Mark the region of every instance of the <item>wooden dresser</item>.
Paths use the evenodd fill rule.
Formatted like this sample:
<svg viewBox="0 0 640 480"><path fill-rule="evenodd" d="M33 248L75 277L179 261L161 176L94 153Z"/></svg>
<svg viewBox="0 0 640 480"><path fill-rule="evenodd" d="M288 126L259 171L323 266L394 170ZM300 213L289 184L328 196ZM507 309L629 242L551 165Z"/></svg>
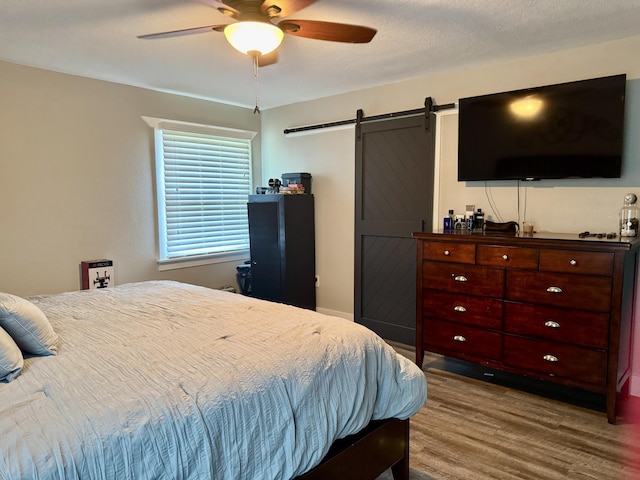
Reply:
<svg viewBox="0 0 640 480"><path fill-rule="evenodd" d="M492 235L485 233L454 232L450 233L415 233L418 251L417 287L416 363L422 367L425 350L481 364L493 368L549 381L606 395L607 419L615 424L618 393L627 393L630 377L636 274L640 240L579 238L577 234L536 234L532 236Z"/></svg>

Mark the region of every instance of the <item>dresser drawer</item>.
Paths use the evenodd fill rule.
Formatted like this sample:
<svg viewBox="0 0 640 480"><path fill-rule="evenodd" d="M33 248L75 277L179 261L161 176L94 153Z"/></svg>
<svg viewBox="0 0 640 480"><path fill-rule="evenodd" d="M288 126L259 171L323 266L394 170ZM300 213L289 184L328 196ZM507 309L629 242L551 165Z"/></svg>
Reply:
<svg viewBox="0 0 640 480"><path fill-rule="evenodd" d="M602 351L546 341L531 339L504 334L504 361L505 365L524 369L544 374L573 380L603 387L606 383L606 353Z"/></svg>
<svg viewBox="0 0 640 480"><path fill-rule="evenodd" d="M538 270L538 249L496 245L487 246L483 245L477 247L477 263L483 265Z"/></svg>
<svg viewBox="0 0 640 480"><path fill-rule="evenodd" d="M609 312L611 300L611 278L602 277L522 271L510 269L507 273L506 286L506 299L529 303L538 303L547 305L605 313Z"/></svg>
<svg viewBox="0 0 640 480"><path fill-rule="evenodd" d="M423 333L423 340L428 350L446 355L460 357L474 357L489 360L500 361L502 356L502 333L490 331L465 325L429 318L425 321Z"/></svg>
<svg viewBox="0 0 640 480"><path fill-rule="evenodd" d="M472 264L475 263L476 245L474 244L463 244L451 242L423 242L423 258L429 260L435 260L445 262L452 262Z"/></svg>
<svg viewBox="0 0 640 480"><path fill-rule="evenodd" d="M577 310L569 310L529 304L505 302L504 306L505 312L504 326L505 332L541 338L556 341L593 347L602 349L606 349L608 345L608 329L609 315L605 314L593 313Z"/></svg>
<svg viewBox="0 0 640 480"><path fill-rule="evenodd" d="M589 252L581 251L542 249L540 253L539 267L540 271L583 274L607 276L612 275L613 269L613 253L599 252Z"/></svg>
<svg viewBox="0 0 640 480"><path fill-rule="evenodd" d="M440 319L489 328L496 329L502 329L503 301L485 297L478 297L461 294L443 292L432 290L425 290L423 293L423 308L424 316L437 317Z"/></svg>
<svg viewBox="0 0 640 480"><path fill-rule="evenodd" d="M457 293L461 293L498 298L502 298L504 290L504 270L496 268L463 264L451 264L425 261L423 264L423 286L426 288L447 291Z"/></svg>

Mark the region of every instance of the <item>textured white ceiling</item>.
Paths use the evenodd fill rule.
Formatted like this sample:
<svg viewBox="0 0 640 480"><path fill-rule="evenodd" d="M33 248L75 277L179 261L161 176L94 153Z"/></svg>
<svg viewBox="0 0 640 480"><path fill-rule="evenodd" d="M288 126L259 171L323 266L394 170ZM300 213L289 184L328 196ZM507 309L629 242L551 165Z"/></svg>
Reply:
<svg viewBox="0 0 640 480"><path fill-rule="evenodd" d="M344 44L287 36L279 49L279 63L259 69L259 106L263 109L399 81L439 71L492 61L560 50L605 41L640 35L640 0L320 0L290 17L366 25L379 31L370 44ZM202 0L1 0L0 5L0 60L120 83L251 107L256 103L252 61L230 47L221 33L214 32L155 40L139 40L136 35L229 22L227 18Z"/></svg>

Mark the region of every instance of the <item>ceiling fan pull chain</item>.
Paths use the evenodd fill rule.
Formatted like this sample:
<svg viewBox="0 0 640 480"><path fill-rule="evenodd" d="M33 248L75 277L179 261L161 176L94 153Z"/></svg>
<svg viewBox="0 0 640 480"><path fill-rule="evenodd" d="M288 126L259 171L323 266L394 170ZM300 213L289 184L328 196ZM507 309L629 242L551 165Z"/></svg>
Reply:
<svg viewBox="0 0 640 480"><path fill-rule="evenodd" d="M256 114L260 114L260 110L258 105L259 101L259 92L258 73L259 69L258 60L258 56L259 55L255 54L251 56L253 57L254 70L255 84L256 96L256 104L253 113Z"/></svg>

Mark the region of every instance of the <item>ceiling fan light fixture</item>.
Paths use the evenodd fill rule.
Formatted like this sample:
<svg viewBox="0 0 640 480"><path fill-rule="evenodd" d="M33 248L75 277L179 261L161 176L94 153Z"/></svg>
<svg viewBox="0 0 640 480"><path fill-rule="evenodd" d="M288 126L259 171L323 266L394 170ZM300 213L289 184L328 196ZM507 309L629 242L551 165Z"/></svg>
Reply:
<svg viewBox="0 0 640 480"><path fill-rule="evenodd" d="M263 56L273 51L279 46L283 39L284 35L282 30L277 26L267 22L247 21L241 21L239 22L230 24L225 27L224 34L229 43L236 49L245 54L250 54L247 52L258 52Z"/></svg>

